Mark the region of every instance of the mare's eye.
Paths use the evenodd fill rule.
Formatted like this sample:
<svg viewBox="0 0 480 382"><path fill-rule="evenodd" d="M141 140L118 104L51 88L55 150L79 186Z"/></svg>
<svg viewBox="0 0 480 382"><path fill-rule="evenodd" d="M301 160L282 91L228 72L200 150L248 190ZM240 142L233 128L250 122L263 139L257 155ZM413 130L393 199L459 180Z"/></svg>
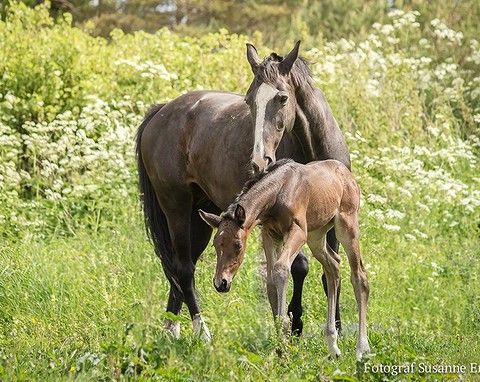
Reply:
<svg viewBox="0 0 480 382"><path fill-rule="evenodd" d="M276 97L280 103L280 104L284 106L287 103L288 99L288 95L282 92L279 92Z"/></svg>

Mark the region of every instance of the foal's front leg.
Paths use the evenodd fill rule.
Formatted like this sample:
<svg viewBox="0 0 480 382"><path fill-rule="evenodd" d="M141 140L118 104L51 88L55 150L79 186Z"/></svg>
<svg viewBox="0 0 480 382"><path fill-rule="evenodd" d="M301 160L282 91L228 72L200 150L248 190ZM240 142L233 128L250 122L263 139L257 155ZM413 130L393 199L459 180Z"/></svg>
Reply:
<svg viewBox="0 0 480 382"><path fill-rule="evenodd" d="M277 291L277 315L278 319L282 325L283 332L288 334L289 326L289 319L287 313L286 292L291 265L296 255L300 249L306 242L306 234L304 229L294 223L291 229L285 237L283 247L279 256L273 267L272 277Z"/></svg>
<svg viewBox="0 0 480 382"><path fill-rule="evenodd" d="M276 317L278 309L278 305L277 294L276 286L273 280L272 271L273 273L273 265L277 259L276 256L276 250L277 250L275 241L267 234L265 230L262 230L262 241L266 259L266 265L267 275L266 280L267 294L274 318Z"/></svg>

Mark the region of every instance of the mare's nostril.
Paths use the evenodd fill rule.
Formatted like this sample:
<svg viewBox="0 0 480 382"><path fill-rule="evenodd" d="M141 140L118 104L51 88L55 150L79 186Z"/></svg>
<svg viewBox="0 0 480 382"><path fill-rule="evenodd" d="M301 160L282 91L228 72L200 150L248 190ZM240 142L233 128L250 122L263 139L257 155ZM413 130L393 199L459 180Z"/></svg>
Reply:
<svg viewBox="0 0 480 382"><path fill-rule="evenodd" d="M213 283L216 290L221 293L227 292L229 290L228 283L226 279L222 279L222 280L219 286L217 286L214 279Z"/></svg>
<svg viewBox="0 0 480 382"><path fill-rule="evenodd" d="M267 163L267 165L270 165L273 161L271 157L267 156L264 157L264 158Z"/></svg>

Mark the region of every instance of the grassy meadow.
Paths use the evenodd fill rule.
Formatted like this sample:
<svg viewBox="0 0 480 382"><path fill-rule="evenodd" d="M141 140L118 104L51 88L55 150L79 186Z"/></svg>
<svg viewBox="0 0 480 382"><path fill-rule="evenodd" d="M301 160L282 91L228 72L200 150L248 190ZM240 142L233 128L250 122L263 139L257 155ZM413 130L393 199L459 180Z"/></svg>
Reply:
<svg viewBox="0 0 480 382"><path fill-rule="evenodd" d="M321 284L321 265L312 258L304 292L304 336L284 343L276 335L262 280L263 261L257 231L249 240L246 260L227 295L218 294L211 285L216 256L210 245L198 262L196 282L203 313L214 339L209 345L194 338L186 308L180 316L182 339L173 340L163 332L168 285L145 233L137 192L134 150L134 133L150 103L168 100L192 89L221 89L244 94L252 78L245 56L245 41L255 41L264 55L270 52L257 34L253 39L223 31L187 38L163 29L154 34L112 32L109 40L89 35L88 31L72 26L70 15L53 21L45 5L32 9L13 2L0 28L0 381L53 380L277 381L322 380L367 381L480 379L480 374L462 374L400 373L378 369L378 365L468 365L480 362L480 174L480 73L480 43L461 31L451 29L442 21L412 12L394 11L385 24L375 23L364 40L321 41L301 52L309 61L316 83L325 93L348 142L352 156L353 169L362 190L361 243L371 288L368 318L372 356L359 364L355 359L357 311L345 256L342 265L341 311L345 330L338 343L343 353L339 360L329 360L322 330L326 317L326 301Z"/></svg>

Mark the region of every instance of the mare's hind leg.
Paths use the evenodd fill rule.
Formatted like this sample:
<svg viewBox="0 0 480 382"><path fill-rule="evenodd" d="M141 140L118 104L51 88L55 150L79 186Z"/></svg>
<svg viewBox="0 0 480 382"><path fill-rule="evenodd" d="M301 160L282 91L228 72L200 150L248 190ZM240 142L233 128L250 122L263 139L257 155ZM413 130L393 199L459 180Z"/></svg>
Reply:
<svg viewBox="0 0 480 382"><path fill-rule="evenodd" d="M191 217L190 233L191 247L191 258L195 267L200 256L203 252L208 244L213 230L200 216L198 212L198 208L194 206ZM194 333L201 336L201 338L208 342L211 340L211 336L207 326L199 314L193 318L193 327ZM219 210L215 207L204 206L205 210L210 212L219 213ZM192 283L195 283L194 278Z"/></svg>
<svg viewBox="0 0 480 382"><path fill-rule="evenodd" d="M174 206L168 204L168 201L161 204L166 216L171 240L175 255L173 262L173 266L175 270L175 277L182 293L183 300L188 307L192 322L194 333L206 341L210 341L211 337L208 329L201 316L195 292L194 279L195 265L191 253L191 243L190 238L191 234L192 212L192 199L189 193L181 194L177 192Z"/></svg>
<svg viewBox="0 0 480 382"><path fill-rule="evenodd" d="M329 352L332 356L340 356L341 352L337 344L338 333L335 324L335 311L337 292L340 278L339 271L339 264L338 255L331 249L326 240L326 235L325 230L317 230L319 231L309 232L308 243L313 255L322 265L326 278L328 295L327 296L328 301L327 316L327 321L325 329L325 336L327 341Z"/></svg>
<svg viewBox="0 0 480 382"><path fill-rule="evenodd" d="M338 237L346 252L351 270L351 280L354 290L358 308L359 316L359 334L356 351L357 359L361 359L363 355L370 351L367 333L366 317L369 292L369 288L367 276L362 260L360 251L359 238L358 217L356 213L349 214L345 213L340 213L335 219L335 227Z"/></svg>
<svg viewBox="0 0 480 382"><path fill-rule="evenodd" d="M199 257L207 246L213 229L200 218L196 207L192 210L191 217L190 233L191 245L191 257L194 264L195 265ZM166 310L176 315L180 313L183 301L181 291L171 282L169 297ZM175 338L179 338L180 334L180 322L168 319L165 322L165 329L172 334ZM209 206L205 206L204 209L210 212L212 208ZM216 208L214 212L219 212Z"/></svg>
<svg viewBox="0 0 480 382"><path fill-rule="evenodd" d="M170 289L169 294L166 311L175 314L173 315L177 315L180 313L182 305L182 298L181 293L174 283L170 282ZM169 319L165 319L165 330L171 334L175 338L180 338L180 323L177 321Z"/></svg>
<svg viewBox="0 0 480 382"><path fill-rule="evenodd" d="M335 314L335 325L338 332L340 334L342 327L340 313L340 306L339 302L340 300L341 280L339 280L336 299ZM333 228L328 231L327 236L327 242L330 247L334 252L338 254L339 248L339 243L336 237L335 231ZM326 274L323 272L322 278L322 282L324 291L326 296L328 296L328 291ZM340 261L340 257L338 257L338 262Z"/></svg>
<svg viewBox="0 0 480 382"><path fill-rule="evenodd" d="M291 329L293 335L301 335L303 330L303 322L301 318L303 312L302 303L302 297L304 281L308 273L308 261L303 251L300 251L293 262L291 268L291 273L293 280L293 293L288 309L288 313L292 320L292 325Z"/></svg>

